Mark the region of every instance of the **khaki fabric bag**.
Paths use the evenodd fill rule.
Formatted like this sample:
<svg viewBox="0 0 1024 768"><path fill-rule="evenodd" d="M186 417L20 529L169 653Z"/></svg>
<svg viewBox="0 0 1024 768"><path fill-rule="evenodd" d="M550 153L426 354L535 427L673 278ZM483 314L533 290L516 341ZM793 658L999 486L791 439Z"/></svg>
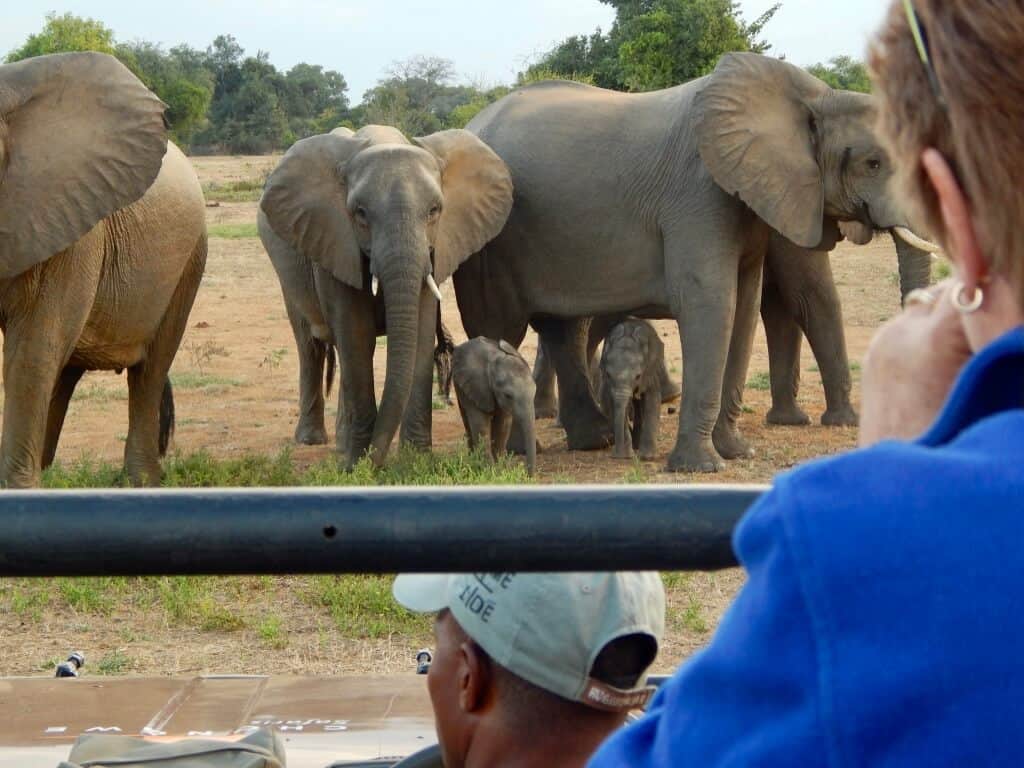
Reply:
<svg viewBox="0 0 1024 768"><path fill-rule="evenodd" d="M135 737L99 734L83 735L75 743L67 762L62 762L57 768L286 768L283 743L279 735L267 729L260 729L240 741L184 740L172 742L154 742Z"/></svg>

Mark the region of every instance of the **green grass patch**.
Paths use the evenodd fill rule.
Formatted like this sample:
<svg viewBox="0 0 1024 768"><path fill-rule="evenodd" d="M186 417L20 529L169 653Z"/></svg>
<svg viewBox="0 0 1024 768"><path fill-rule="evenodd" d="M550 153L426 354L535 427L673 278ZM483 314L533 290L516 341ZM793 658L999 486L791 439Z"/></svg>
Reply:
<svg viewBox="0 0 1024 768"><path fill-rule="evenodd" d="M311 604L327 608L338 629L348 636L373 639L397 635L412 637L428 637L431 629L431 617L410 613L396 602L391 593L393 576L321 576L312 578L306 598Z"/></svg>
<svg viewBox="0 0 1024 768"><path fill-rule="evenodd" d="M209 394L221 393L240 386L245 382L236 378L220 376L204 373L200 371L184 371L171 374L170 379L174 388L185 390L197 390Z"/></svg>
<svg viewBox="0 0 1024 768"><path fill-rule="evenodd" d="M952 264L946 259L939 258L933 261L932 270L932 278L933 282L938 282L952 277Z"/></svg>
<svg viewBox="0 0 1024 768"><path fill-rule="evenodd" d="M264 618L257 627L257 634L263 642L272 648L280 650L288 646L288 642L287 632L283 627L282 620L277 616L271 615Z"/></svg>
<svg viewBox="0 0 1024 768"><path fill-rule="evenodd" d="M105 403L117 401L128 401L128 393L125 388L113 389L98 385L93 384L88 386L77 388L73 394L72 401L85 401L97 403Z"/></svg>
<svg viewBox="0 0 1024 768"><path fill-rule="evenodd" d="M113 676L122 675L129 671L133 668L134 664L130 658L125 653L118 649L111 652L105 655L100 659L95 668L96 673L100 675Z"/></svg>
<svg viewBox="0 0 1024 768"><path fill-rule="evenodd" d="M647 467L639 458L634 457L631 467L623 475L622 483L629 484L645 484L650 482L650 478Z"/></svg>
<svg viewBox="0 0 1024 768"><path fill-rule="evenodd" d="M770 376L768 372L759 372L752 375L747 382L747 388L760 391L769 391L771 387Z"/></svg>
<svg viewBox="0 0 1024 768"><path fill-rule="evenodd" d="M254 238L258 237L257 227L255 223L240 223L236 224L219 224L208 226L208 235L210 238L231 239L237 239Z"/></svg>
<svg viewBox="0 0 1024 768"><path fill-rule="evenodd" d="M208 202L255 202L260 199L266 180L265 176L260 179L248 179L224 183L212 182L203 185L204 196Z"/></svg>

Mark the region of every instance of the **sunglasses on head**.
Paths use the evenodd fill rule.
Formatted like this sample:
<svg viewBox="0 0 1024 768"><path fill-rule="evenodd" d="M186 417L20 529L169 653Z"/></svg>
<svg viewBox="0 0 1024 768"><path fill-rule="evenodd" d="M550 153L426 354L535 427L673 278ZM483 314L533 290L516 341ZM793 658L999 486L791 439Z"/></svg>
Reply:
<svg viewBox="0 0 1024 768"><path fill-rule="evenodd" d="M902 0L912 35L921 60L924 65L933 94L941 108L946 109L946 103L934 68L931 59L927 35L919 20L911 0Z"/></svg>

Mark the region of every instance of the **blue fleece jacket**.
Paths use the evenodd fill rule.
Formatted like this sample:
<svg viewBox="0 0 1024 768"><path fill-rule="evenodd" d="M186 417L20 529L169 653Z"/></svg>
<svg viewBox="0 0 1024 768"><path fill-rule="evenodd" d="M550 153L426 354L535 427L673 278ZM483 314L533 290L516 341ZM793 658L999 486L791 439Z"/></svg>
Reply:
<svg viewBox="0 0 1024 768"><path fill-rule="evenodd" d="M644 719L616 734L593 758L589 768L771 766L1024 766L1024 329L1017 329L991 344L967 365L937 423L915 444L891 442L805 466L782 477L736 528L733 547L750 576L708 647L689 662L661 689Z"/></svg>

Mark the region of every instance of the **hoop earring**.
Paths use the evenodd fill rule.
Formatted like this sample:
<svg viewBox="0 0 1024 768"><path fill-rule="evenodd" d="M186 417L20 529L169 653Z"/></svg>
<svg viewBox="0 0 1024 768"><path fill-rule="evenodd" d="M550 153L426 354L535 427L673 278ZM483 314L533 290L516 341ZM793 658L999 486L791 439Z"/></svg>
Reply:
<svg viewBox="0 0 1024 768"><path fill-rule="evenodd" d="M962 281L958 280L953 285L950 295L953 306L962 314L972 314L978 311L984 302L984 291L980 286L976 287L973 299L968 301L966 297L966 287Z"/></svg>

